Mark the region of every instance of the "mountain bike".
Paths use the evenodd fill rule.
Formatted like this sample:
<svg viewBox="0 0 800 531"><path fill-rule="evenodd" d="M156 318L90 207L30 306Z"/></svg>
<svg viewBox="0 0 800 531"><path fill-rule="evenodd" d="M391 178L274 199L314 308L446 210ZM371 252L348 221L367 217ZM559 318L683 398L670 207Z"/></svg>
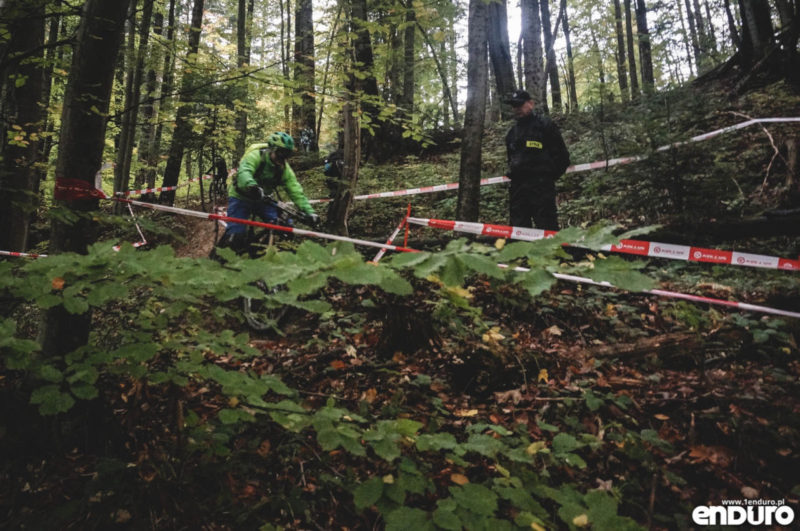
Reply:
<svg viewBox="0 0 800 531"><path fill-rule="evenodd" d="M275 295L284 290L284 286L269 286L263 281L257 281L254 285L268 296L261 298L242 296L242 302L243 314L249 327L256 331L272 330L280 332L279 326L289 312L290 307L275 301ZM244 251L251 258L256 258L262 255L271 248L282 247L294 238L291 233L267 228L262 228L250 226L247 232L247 244ZM295 209L289 205L270 196L265 196L262 201L274 207L277 212L277 219L270 221L270 224L289 227L293 227L295 220L312 227L312 221L308 215Z"/></svg>

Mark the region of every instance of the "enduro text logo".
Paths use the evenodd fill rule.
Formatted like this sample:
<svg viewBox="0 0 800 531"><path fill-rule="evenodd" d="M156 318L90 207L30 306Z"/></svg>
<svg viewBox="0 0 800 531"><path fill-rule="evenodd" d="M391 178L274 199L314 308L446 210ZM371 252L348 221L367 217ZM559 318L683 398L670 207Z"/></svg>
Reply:
<svg viewBox="0 0 800 531"><path fill-rule="evenodd" d="M793 509L785 505L785 500L756 500L747 499L743 500L723 500L721 506L696 506L692 513L692 520L699 525L740 525L744 524L753 525L775 525L788 526L794 521L795 515Z"/></svg>

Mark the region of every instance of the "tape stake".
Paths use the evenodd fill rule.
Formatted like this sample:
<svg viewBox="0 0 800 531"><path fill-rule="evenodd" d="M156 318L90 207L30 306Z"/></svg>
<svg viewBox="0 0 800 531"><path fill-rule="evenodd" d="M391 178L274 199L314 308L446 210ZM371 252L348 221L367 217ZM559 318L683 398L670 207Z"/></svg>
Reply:
<svg viewBox="0 0 800 531"><path fill-rule="evenodd" d="M407 238L408 224L407 222L408 214L406 214L388 238L385 243L387 245L391 245L401 230L405 227L406 229L406 239L403 246L407 248ZM377 264L386 253L386 249L381 248L377 253L371 262ZM410 210L410 204L409 206L409 212Z"/></svg>
<svg viewBox="0 0 800 531"><path fill-rule="evenodd" d="M605 246L602 250L647 257L749 267L795 271L800 271L800 259L796 260L771 256L664 243L624 239L617 245ZM408 217L408 223L434 228L527 241L531 241L554 236L556 232L537 229L499 225ZM578 243L570 243L574 247L585 248Z"/></svg>

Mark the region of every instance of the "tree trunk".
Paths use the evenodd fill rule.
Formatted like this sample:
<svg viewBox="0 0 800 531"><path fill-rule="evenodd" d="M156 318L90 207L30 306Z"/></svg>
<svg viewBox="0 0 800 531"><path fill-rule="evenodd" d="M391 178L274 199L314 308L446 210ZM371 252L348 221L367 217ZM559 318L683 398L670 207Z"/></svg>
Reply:
<svg viewBox="0 0 800 531"><path fill-rule="evenodd" d="M250 63L250 49L252 20L253 0L239 0L237 12L237 67L243 71ZM244 104L236 110L235 126L236 130L234 161L238 162L244 154L246 147L248 120L248 110ZM236 85L235 89L241 102L248 102L248 82L244 80Z"/></svg>
<svg viewBox="0 0 800 531"><path fill-rule="evenodd" d="M704 20L698 0L693 0L694 14L695 21L697 32L699 48L704 70L708 68L708 56L710 45L709 47L708 37ZM700 65L698 65L698 72L700 72Z"/></svg>
<svg viewBox="0 0 800 531"><path fill-rule="evenodd" d="M428 46L437 68L443 87L443 97L453 113L453 120L457 122L459 118L457 103L452 93L451 86L457 87L457 58L454 49L454 45L451 40L450 60L449 63L453 63L450 75L451 79L448 81L448 70L447 65L443 65L435 51L434 45L430 40L427 33L417 20L417 26L420 30L420 33Z"/></svg>
<svg viewBox="0 0 800 531"><path fill-rule="evenodd" d="M647 8L644 0L636 0L636 14L637 28L639 43L639 54L641 66L641 75L642 83L645 93L650 94L654 91L654 76L652 60L650 36L647 24Z"/></svg>
<svg viewBox="0 0 800 531"><path fill-rule="evenodd" d="M50 23L47 41L48 46L45 58L45 67L43 71L43 80L44 86L43 91L42 102L48 109L50 104L52 91L57 82L53 77L53 69L56 64L61 68L64 51L64 47L54 48L59 38L59 33L65 31L61 13L53 13L50 17ZM46 112L44 117L45 123L43 128L46 132L45 137L40 143L42 167L38 170L34 190L39 192L41 181L45 180L47 175L49 157L53 144L52 135L55 129L53 120L50 113ZM61 0L55 0L55 6L58 10L61 6Z"/></svg>
<svg viewBox="0 0 800 531"><path fill-rule="evenodd" d="M294 88L296 96L299 92L300 101L298 105L296 97L293 112L295 136L299 137L301 149L313 152L318 152L318 143L315 136L316 116L316 102L314 50L314 34L312 14L312 0L297 0L295 4L296 8L295 17L294 77Z"/></svg>
<svg viewBox="0 0 800 531"><path fill-rule="evenodd" d="M488 50L495 82L496 92L500 100L515 90L513 67L510 54L510 47L509 43L507 5L506 0L499 1L488 4ZM501 105L501 116L505 119L510 118L510 109Z"/></svg>
<svg viewBox="0 0 800 531"><path fill-rule="evenodd" d="M176 0L170 0L167 23L166 46L168 50L165 54L163 73L163 81L161 87L161 99L159 105L159 110L161 115L167 115L173 106L173 98L172 93L174 89L175 79L175 59L177 54L175 37L176 19ZM155 147L154 156L160 158L163 128L163 121L159 121L156 127L155 137L153 143ZM157 170L158 169L154 168L147 173L147 188L154 188L156 184Z"/></svg>
<svg viewBox="0 0 800 531"><path fill-rule="evenodd" d="M488 84L487 73L487 42L488 10L483 0L470 0L468 26L467 98L464 123L459 178L459 188L456 215L457 219L465 221L477 221L479 214L481 166L482 158L482 144L486 102L486 92Z"/></svg>
<svg viewBox="0 0 800 531"><path fill-rule="evenodd" d="M145 60L147 56L151 21L152 17L154 0L145 0L139 26L139 47L135 57L130 58L134 63L129 71L128 87L126 91L126 99L124 105L120 145L118 149L115 172L114 193L128 190L136 127L141 91L142 80L144 73ZM135 21L135 16L129 21L132 25ZM132 31L130 40L134 40ZM117 212L122 212L120 207Z"/></svg>
<svg viewBox="0 0 800 531"><path fill-rule="evenodd" d="M628 84L625 57L625 45L623 25L620 0L614 0L615 29L617 38L617 52L616 54L618 81L622 101L628 101L630 94L628 90Z"/></svg>
<svg viewBox="0 0 800 531"><path fill-rule="evenodd" d="M570 79L569 90L569 104L571 111L576 111L578 107L577 92L575 80L574 62L570 37L571 33L566 7L566 0L562 0L562 9L564 16L563 24L564 26L564 33L566 45L567 61L567 71Z"/></svg>
<svg viewBox="0 0 800 531"><path fill-rule="evenodd" d="M0 73L0 92L5 100L0 103L0 120L3 135L0 142L0 249L21 252L27 250L30 221L38 203L38 174L35 165L40 159L39 144L42 133L44 115L40 104L43 93L43 79L41 63L45 24L45 4L38 0L16 0L0 7L0 14L6 22L10 37L0 58L6 66Z"/></svg>
<svg viewBox="0 0 800 531"><path fill-rule="evenodd" d="M402 98L399 103L405 110L407 117L410 118L414 111L415 95L415 57L416 15L412 1L408 0L406 7L406 14L405 21L406 25L403 38L403 81Z"/></svg>
<svg viewBox="0 0 800 531"><path fill-rule="evenodd" d="M181 94L179 98L179 106L175 120L176 124L171 143L164 175L163 186L168 187L177 185L179 179L181 163L184 152L184 147L191 137L191 125L189 121L190 109L188 103L192 97L189 91L196 76L191 73L184 72L181 84ZM189 38L189 51L187 64L191 65L190 59L198 54L202 23L204 0L194 0ZM175 202L175 190L161 192L159 201L171 205Z"/></svg>
<svg viewBox="0 0 800 531"><path fill-rule="evenodd" d="M544 105L546 101L546 93L541 34L541 26L539 0L521 0L521 15L523 47L523 67L526 87L537 105Z"/></svg>
<svg viewBox="0 0 800 531"><path fill-rule="evenodd" d="M349 236L348 219L353 200L355 187L357 183L361 158L361 137L362 133L357 102L351 100L346 103L342 109L343 121L343 162L342 173L327 214L327 229L332 233L345 236Z"/></svg>
<svg viewBox="0 0 800 531"><path fill-rule="evenodd" d="M737 30L737 25L734 18L731 8L730 4L730 0L724 0L724 7L726 14L726 18L728 25L731 38L733 44L736 49L741 49L741 39L739 34Z"/></svg>
<svg viewBox="0 0 800 531"><path fill-rule="evenodd" d="M768 49L774 44L773 31L770 16L770 7L767 0L739 0L740 11L742 18L742 45L741 49L745 66L751 66L766 56Z"/></svg>
<svg viewBox="0 0 800 531"><path fill-rule="evenodd" d="M366 0L353 0L350 2L351 8L351 32L355 34L354 43L354 51L355 63L351 68L360 70L364 79L358 80L354 85L359 98L363 95L376 99L379 94L375 75L373 51L369 31L365 25L368 20L368 14ZM382 146L380 140L381 136L380 132L381 126L377 119L377 107L368 101L362 101L359 105L361 111L371 119L373 128L372 132L366 129L362 130L360 140L360 148L367 151L366 157L372 154L380 161L392 152L395 146ZM368 139L364 141L365 135L369 135Z"/></svg>
<svg viewBox="0 0 800 531"><path fill-rule="evenodd" d="M554 47L555 41L555 34L557 30L558 21L557 21L555 30L551 30L551 16L549 6L549 0L540 0L541 14L544 37L545 56L546 60L545 65L545 76L549 78L551 89L552 109L557 112L561 112L562 105L560 84L558 76L555 51ZM547 110L546 100L544 109Z"/></svg>
<svg viewBox="0 0 800 531"><path fill-rule="evenodd" d="M626 29L628 62L631 84L631 97L634 101L638 99L640 93L639 88L639 84L637 74L637 65L635 56L632 26L631 5L631 0L624 0L625 12L625 19Z"/></svg>
<svg viewBox="0 0 800 531"><path fill-rule="evenodd" d="M149 68L145 77L145 90L142 100L142 109L141 116L142 120L138 153L138 169L134 182L134 189L142 188L149 180L148 175L152 172L154 181L156 167L158 163L158 147L155 143L156 134L156 126L155 122L159 107L157 96L159 88L158 72L155 67ZM147 55L150 65L164 65L161 45L151 46ZM164 20L162 13L154 13L153 32L160 37L163 33Z"/></svg>
<svg viewBox="0 0 800 531"><path fill-rule="evenodd" d="M698 55L698 51L696 45L696 36L693 29L691 17L688 17L691 34L691 44L690 41L690 35L686 29L686 21L683 14L683 9L681 0L677 0L676 3L678 10L684 44L686 48L687 62L691 76L694 76L695 72L695 62ZM693 52L692 44L694 44L694 54Z"/></svg>
<svg viewBox="0 0 800 531"><path fill-rule="evenodd" d="M116 60L121 42L128 1L86 0L83 7L61 119L61 130L56 172L56 177L82 180L94 187L95 175L101 166L106 127L106 114L108 110ZM39 339L45 357L60 357L87 343L91 319L90 313L71 314L62 306L57 306L44 312ZM49 252L52 254L71 252L85 254L88 246L95 238L95 227L91 216L80 216L75 224L68 224L61 218L53 218ZM57 192L55 205L81 213L98 210L98 199L61 199Z"/></svg>

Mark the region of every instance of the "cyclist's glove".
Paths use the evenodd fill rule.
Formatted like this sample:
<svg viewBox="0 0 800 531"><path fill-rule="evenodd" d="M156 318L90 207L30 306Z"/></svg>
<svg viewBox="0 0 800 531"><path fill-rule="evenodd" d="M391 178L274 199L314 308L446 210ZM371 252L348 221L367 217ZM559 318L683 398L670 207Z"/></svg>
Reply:
<svg viewBox="0 0 800 531"><path fill-rule="evenodd" d="M256 185L254 185L247 188L247 194L252 200L259 201L263 200L265 195L263 189Z"/></svg>

